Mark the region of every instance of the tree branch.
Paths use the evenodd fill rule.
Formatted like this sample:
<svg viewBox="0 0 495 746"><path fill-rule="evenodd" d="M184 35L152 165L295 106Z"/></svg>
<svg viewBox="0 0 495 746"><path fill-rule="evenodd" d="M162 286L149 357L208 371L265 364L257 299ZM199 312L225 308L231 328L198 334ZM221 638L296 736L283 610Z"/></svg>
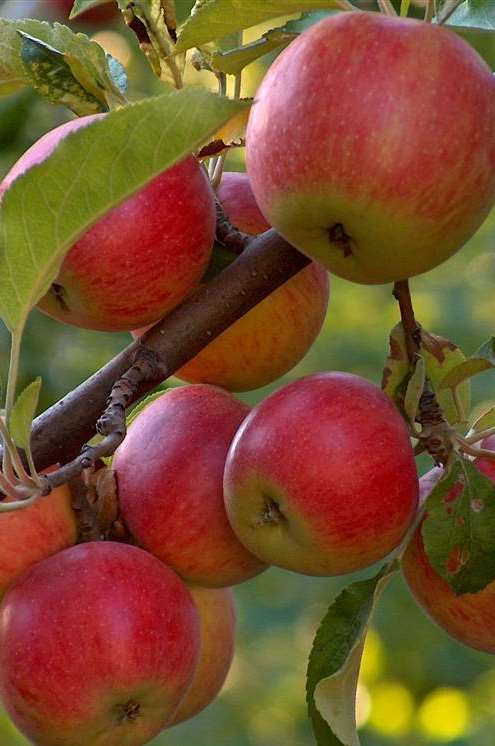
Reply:
<svg viewBox="0 0 495 746"><path fill-rule="evenodd" d="M36 466L40 470L58 462L65 463L78 457L81 447L94 436L96 423L103 413L114 384L134 365L137 353L141 361L143 352L155 358L155 369L138 378L126 401L126 406L131 405L172 374L198 353L210 342L278 287L306 266L310 261L280 237L273 229L253 239L248 247L236 260L209 283L199 289L140 339L130 345L101 369L35 420L32 438L32 449ZM91 454L85 453L92 459L102 454L100 443ZM78 458L85 459L84 453Z"/></svg>

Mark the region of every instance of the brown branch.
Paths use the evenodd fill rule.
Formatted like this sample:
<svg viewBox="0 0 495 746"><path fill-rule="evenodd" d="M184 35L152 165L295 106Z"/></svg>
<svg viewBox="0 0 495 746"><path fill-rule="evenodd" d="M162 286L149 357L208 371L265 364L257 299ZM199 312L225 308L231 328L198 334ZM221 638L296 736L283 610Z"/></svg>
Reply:
<svg viewBox="0 0 495 746"><path fill-rule="evenodd" d="M399 281L394 284L393 294L399 304L403 329L405 334L406 346L409 362L413 364L419 351L421 340L421 332L420 327L415 318L408 280Z"/></svg>
<svg viewBox="0 0 495 746"><path fill-rule="evenodd" d="M76 459L77 466L68 464L59 471L66 479L76 468L80 471L113 448L121 435L120 431L107 435L102 442L79 454L81 447L93 437L96 424L103 412L114 385L135 364L137 352L141 362L143 350L152 359L154 368L134 380L132 390L126 391L125 404L130 405L150 391L192 358L216 337L274 290L306 266L310 261L280 237L273 229L250 241L247 250L208 284L199 289L140 339L129 346L96 373L35 420L32 438L32 449L37 468L41 470L57 462L64 463ZM119 406L111 411L114 418Z"/></svg>

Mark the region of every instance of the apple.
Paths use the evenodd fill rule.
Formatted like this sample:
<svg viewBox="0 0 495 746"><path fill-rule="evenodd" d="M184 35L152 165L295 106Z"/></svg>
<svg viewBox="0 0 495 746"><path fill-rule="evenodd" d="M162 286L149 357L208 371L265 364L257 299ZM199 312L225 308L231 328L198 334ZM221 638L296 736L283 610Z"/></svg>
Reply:
<svg viewBox="0 0 495 746"><path fill-rule="evenodd" d="M461 248L480 226L495 201L495 82L491 70L473 49L457 35L437 25L375 13L345 12L325 19L305 31L283 51L265 76L251 111L246 138L247 169L257 203L270 224L297 248L326 266L333 273L358 283L377 284L401 280L432 269Z"/></svg>
<svg viewBox="0 0 495 746"><path fill-rule="evenodd" d="M228 588L215 589L196 587L189 587L190 591L199 614L201 642L199 662L196 669L191 686L181 703L174 717L173 726L195 716L208 706L219 693L224 683L230 668L234 651L236 618L233 592Z"/></svg>
<svg viewBox="0 0 495 746"><path fill-rule="evenodd" d="M129 330L155 321L181 301L199 282L209 261L214 238L216 221L214 195L204 171L196 159L190 156L152 180L138 192L111 210L79 238L66 255L55 283L38 305L39 309L58 320L89 329L112 331ZM6 176L0 188L0 195L24 172L45 160L70 133L95 121L103 115L91 115L67 122L43 136L23 155Z"/></svg>
<svg viewBox="0 0 495 746"><path fill-rule="evenodd" d="M320 265L312 263L272 293L219 336L176 373L177 377L192 383L211 383L233 391L246 391L264 386L279 378L291 369L302 359L314 342L322 326L327 311L329 292L328 272ZM231 222L244 232L255 234L263 232L270 228L257 207L247 175L243 173L224 173L218 192L218 196Z"/></svg>
<svg viewBox="0 0 495 746"><path fill-rule="evenodd" d="M420 526L415 532L402 560L402 572L411 593L419 605L431 619L452 637L470 647L490 653L495 653L495 581L476 594L469 593L457 596L448 584L431 565L425 551ZM420 481L422 494L426 498L433 488L432 474L438 480L442 473L442 469L436 468L427 473ZM474 462L480 470L495 483L495 462L487 459L479 458ZM485 447L495 448L495 439L490 444L484 443ZM451 492L443 498L448 502Z"/></svg>
<svg viewBox="0 0 495 746"><path fill-rule="evenodd" d="M169 568L139 548L112 542L92 542L67 549L37 564L21 577L5 597L0 607L0 694L7 712L23 734L40 746L141 746L169 724L192 679L199 655L200 636L198 615L187 588Z"/></svg>
<svg viewBox="0 0 495 746"><path fill-rule="evenodd" d="M69 21L69 15L74 4L74 0L55 0L54 5L58 5L57 9L62 16L64 23L98 25L107 24L113 22L119 15L116 1L112 0L102 5L94 7L85 12L80 16Z"/></svg>
<svg viewBox="0 0 495 746"><path fill-rule="evenodd" d="M132 535L142 547L166 563L189 583L210 587L229 586L243 581L265 570L265 565L249 553L237 539L230 526L225 512L222 482L224 466L230 443L250 409L221 389L206 385L196 385L169 390L146 407L131 424L126 438L114 455L112 467L116 474L122 516Z"/></svg>
<svg viewBox="0 0 495 746"><path fill-rule="evenodd" d="M279 389L253 409L236 434L226 462L224 484L227 513L232 526L240 541L262 561L304 574L327 576L344 574L367 567L392 551L404 537L417 509L418 483L413 452L404 422L389 398L375 384L355 375L335 372L310 375Z"/></svg>
<svg viewBox="0 0 495 746"><path fill-rule="evenodd" d="M74 544L78 536L78 528L75 515L71 505L71 495L68 485L63 485L53 490L47 497L41 497L38 501L22 510L0 514L0 598L23 572L37 562ZM9 502L11 498L5 498L4 502Z"/></svg>

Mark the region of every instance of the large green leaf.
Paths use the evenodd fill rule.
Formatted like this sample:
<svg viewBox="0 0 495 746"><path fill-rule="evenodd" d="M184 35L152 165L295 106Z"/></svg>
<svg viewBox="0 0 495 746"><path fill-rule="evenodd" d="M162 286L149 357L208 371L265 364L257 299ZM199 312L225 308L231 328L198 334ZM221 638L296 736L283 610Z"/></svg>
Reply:
<svg viewBox="0 0 495 746"><path fill-rule="evenodd" d="M422 526L422 534L426 552L433 567L451 586L456 594L475 593L484 588L495 579L495 484L476 468L472 461L460 458L452 466L449 473L435 486L426 501L426 516Z"/></svg>
<svg viewBox="0 0 495 746"><path fill-rule="evenodd" d="M222 98L201 89L188 88L178 92L168 93L113 112L96 122L67 136L50 157L17 179L4 195L0 210L0 315L11 330L21 330L30 310L49 288L56 276L65 252L82 233L110 209L138 190L155 176L198 148L227 120L247 105Z"/></svg>
<svg viewBox="0 0 495 746"><path fill-rule="evenodd" d="M200 46L208 42L220 39L234 32L243 30L262 22L285 15L306 11L320 9L334 9L349 10L352 6L345 0L251 0L247 2L243 0L197 0L190 17L185 22L180 29L176 50L183 52L190 48Z"/></svg>
<svg viewBox="0 0 495 746"><path fill-rule="evenodd" d="M30 447L31 427L36 411L38 404L41 387L41 378L39 377L22 391L16 401L11 413L9 425L9 429L13 440L17 446L26 450Z"/></svg>
<svg viewBox="0 0 495 746"><path fill-rule="evenodd" d="M51 25L45 22L33 20L10 21L5 19L0 19L0 95L8 94L26 85L36 84L32 70L22 59L23 44L20 32L24 35L45 45L46 51L51 50L56 63L60 64L61 56L70 69L75 80L91 96L101 102L105 108L114 100L124 104L122 93L126 83L122 76L122 67L108 56L100 46L81 33L75 33L65 26L57 23ZM45 86L49 77L45 75Z"/></svg>
<svg viewBox="0 0 495 746"><path fill-rule="evenodd" d="M366 631L377 598L387 583L398 570L398 564L394 563L383 568L375 577L354 583L340 593L327 612L316 634L309 659L307 675L307 701L309 714L318 746L360 746L356 728L355 709L356 690Z"/></svg>

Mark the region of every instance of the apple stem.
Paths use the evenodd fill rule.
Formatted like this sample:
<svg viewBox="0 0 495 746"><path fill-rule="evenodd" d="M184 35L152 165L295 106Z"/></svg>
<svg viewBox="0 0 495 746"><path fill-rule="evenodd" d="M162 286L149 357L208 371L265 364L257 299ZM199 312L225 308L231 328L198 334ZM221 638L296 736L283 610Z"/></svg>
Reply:
<svg viewBox="0 0 495 746"><path fill-rule="evenodd" d="M409 362L412 366L414 364L420 347L420 336L421 332L420 327L415 318L408 280L397 281L394 285L393 294L398 302L405 336L406 346Z"/></svg>
<svg viewBox="0 0 495 746"><path fill-rule="evenodd" d="M436 0L427 0L425 8L424 21L430 23L433 19L434 15L436 15Z"/></svg>
<svg viewBox="0 0 495 746"><path fill-rule="evenodd" d="M390 16L397 16L397 13L391 1L392 0L378 0L378 3L381 13Z"/></svg>

